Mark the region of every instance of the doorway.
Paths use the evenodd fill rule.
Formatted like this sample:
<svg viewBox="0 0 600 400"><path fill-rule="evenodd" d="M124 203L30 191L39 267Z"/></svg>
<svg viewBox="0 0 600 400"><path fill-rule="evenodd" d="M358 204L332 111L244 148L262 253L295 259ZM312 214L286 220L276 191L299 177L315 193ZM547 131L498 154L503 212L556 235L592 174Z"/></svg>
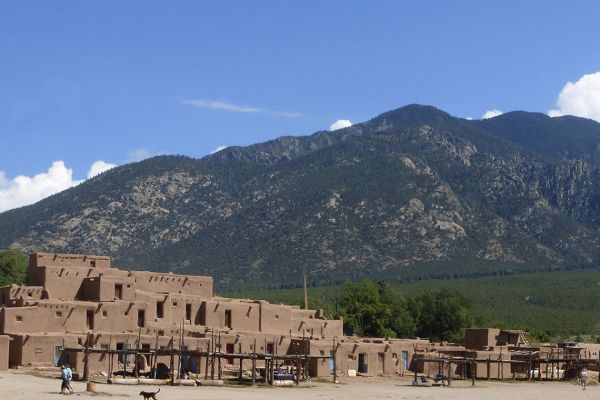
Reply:
<svg viewBox="0 0 600 400"><path fill-rule="evenodd" d="M368 359L367 354L363 353L359 353L358 364L358 372L361 373L367 373L368 371Z"/></svg>

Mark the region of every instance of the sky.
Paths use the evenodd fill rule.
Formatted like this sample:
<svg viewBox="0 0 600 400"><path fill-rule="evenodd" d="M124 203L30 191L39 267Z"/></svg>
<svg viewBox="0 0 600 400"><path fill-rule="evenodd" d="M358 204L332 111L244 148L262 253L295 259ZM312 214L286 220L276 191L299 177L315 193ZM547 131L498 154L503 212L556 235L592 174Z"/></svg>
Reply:
<svg viewBox="0 0 600 400"><path fill-rule="evenodd" d="M199 158L225 146L254 144L285 135L307 135L319 130L335 129L370 119L380 113L412 103L430 104L461 118L487 118L512 110L543 112L553 116L572 114L600 120L600 2L596 1L370 1L137 1L67 1L1 0L0 5L0 212L27 204L74 185L106 169L159 154L182 154Z"/></svg>

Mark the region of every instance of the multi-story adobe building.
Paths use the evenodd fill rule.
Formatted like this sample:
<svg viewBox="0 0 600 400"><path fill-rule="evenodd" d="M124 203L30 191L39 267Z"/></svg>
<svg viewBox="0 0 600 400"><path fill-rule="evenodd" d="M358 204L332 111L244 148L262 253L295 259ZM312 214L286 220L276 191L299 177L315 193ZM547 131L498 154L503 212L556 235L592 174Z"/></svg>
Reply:
<svg viewBox="0 0 600 400"><path fill-rule="evenodd" d="M181 338L175 346L181 345L191 349L206 349L217 331L219 336L220 351L227 353L290 354L294 352L294 343L302 338L309 348L302 349L310 355L330 356L334 342L338 375L361 373L388 375L403 373L409 369L415 351L428 349L429 341L422 340L344 337L342 319L326 319L321 310L306 310L295 306L277 305L259 300L241 300L214 296L212 277L114 269L108 256L37 253L30 256L26 285L8 285L0 288L0 369L10 366L45 366L58 364L62 347L75 348L89 344L92 348L120 350L136 346L143 349L173 347L173 341ZM314 358L309 366L311 376L329 376L333 367L331 360ZM102 354L94 353L89 356L90 370L107 370L107 359ZM82 369L82 353L73 353L68 361L77 371ZM202 372L204 365L189 365L190 369ZM141 356L140 371L148 368L146 360Z"/></svg>

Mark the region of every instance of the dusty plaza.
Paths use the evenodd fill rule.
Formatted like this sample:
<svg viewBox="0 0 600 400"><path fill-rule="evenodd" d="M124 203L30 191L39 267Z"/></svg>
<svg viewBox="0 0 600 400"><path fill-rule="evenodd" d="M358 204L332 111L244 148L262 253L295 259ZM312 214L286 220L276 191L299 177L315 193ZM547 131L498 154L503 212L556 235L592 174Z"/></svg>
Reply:
<svg viewBox="0 0 600 400"><path fill-rule="evenodd" d="M589 386L585 391L575 384L567 382L486 382L477 381L474 387L464 381L453 383L452 387L411 386L410 379L388 378L367 378L357 377L342 379L338 385L330 382L312 382L304 383L299 387L287 387L275 388L266 386L248 387L172 387L162 386L157 399L172 400L205 399L220 400L231 400L235 399L256 400L352 399L400 399L411 400L415 399L482 400L518 399L523 400L552 399L596 399L600 393L600 387L595 385ZM0 399L22 400L59 399L64 397L57 392L61 381L19 372L0 372ZM85 384L81 382L74 382L75 394L70 396L82 399L113 398L140 398L139 390L157 390L138 386L97 384L97 393L85 392Z"/></svg>

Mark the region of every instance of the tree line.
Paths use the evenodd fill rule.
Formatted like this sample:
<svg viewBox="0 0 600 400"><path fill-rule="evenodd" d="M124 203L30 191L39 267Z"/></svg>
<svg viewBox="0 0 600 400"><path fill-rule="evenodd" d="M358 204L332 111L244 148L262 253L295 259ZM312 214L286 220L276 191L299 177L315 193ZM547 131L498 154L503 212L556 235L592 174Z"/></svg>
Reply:
<svg viewBox="0 0 600 400"><path fill-rule="evenodd" d="M346 334L353 335L375 337L397 337L410 338L419 337L437 341L445 341L462 342L464 335L464 330L472 325L474 320L472 309L469 300L458 292L446 290L434 291L426 291L419 295L405 296L394 289L391 285L384 281L375 282L368 279L362 281L346 283L339 299L339 315L344 318L344 330Z"/></svg>

